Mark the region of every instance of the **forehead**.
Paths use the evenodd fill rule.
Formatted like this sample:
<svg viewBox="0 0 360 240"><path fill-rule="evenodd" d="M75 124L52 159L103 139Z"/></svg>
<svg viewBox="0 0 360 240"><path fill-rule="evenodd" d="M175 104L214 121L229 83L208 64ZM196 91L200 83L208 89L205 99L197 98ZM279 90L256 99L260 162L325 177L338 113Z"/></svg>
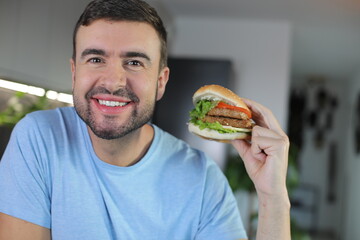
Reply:
<svg viewBox="0 0 360 240"><path fill-rule="evenodd" d="M113 21L100 19L102 20L96 20L87 26L80 26L76 36L76 45L77 51L81 51L82 48L93 47L99 47L112 49L112 50L124 48L142 48L151 51L152 49L158 52L160 51L160 39L155 29L150 24L142 22L126 21Z"/></svg>

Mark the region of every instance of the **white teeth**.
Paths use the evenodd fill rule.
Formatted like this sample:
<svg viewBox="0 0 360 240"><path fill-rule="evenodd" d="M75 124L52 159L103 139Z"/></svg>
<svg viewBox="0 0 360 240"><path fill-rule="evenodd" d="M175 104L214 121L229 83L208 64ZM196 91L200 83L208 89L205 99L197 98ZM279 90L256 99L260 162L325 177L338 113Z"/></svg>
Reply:
<svg viewBox="0 0 360 240"><path fill-rule="evenodd" d="M110 101L102 100L98 100L101 105L103 105L111 107L116 107L121 106L121 107L126 105L129 104L124 102Z"/></svg>

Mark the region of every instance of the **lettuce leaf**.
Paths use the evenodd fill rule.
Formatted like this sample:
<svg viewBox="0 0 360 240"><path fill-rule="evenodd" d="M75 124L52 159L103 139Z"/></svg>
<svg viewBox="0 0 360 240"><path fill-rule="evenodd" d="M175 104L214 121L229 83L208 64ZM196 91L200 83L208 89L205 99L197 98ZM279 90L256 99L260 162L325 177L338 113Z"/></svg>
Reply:
<svg viewBox="0 0 360 240"><path fill-rule="evenodd" d="M190 111L190 115L191 121L194 120L196 120L204 118L207 113L219 103L217 101L201 100L200 100L192 111Z"/></svg>
<svg viewBox="0 0 360 240"><path fill-rule="evenodd" d="M202 120L208 112L218 104L218 101L202 100L200 100L196 105L194 109L190 111L190 122L198 126L201 130L207 128L218 131L218 132L223 133L233 133L238 131L231 129L226 129L218 122L213 123L203 122Z"/></svg>

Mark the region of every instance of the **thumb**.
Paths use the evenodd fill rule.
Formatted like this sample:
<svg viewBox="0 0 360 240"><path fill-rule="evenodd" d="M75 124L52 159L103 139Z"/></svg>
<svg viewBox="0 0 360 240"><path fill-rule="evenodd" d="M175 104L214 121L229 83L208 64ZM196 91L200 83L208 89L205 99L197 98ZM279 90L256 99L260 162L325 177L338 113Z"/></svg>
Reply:
<svg viewBox="0 0 360 240"><path fill-rule="evenodd" d="M235 140L231 143L238 152L243 162L248 173L251 179L259 168L264 164L266 157L266 156L263 151L259 148L259 149L254 148L252 144L248 141L244 140Z"/></svg>
<svg viewBox="0 0 360 240"><path fill-rule="evenodd" d="M243 159L250 149L251 148L251 144L247 141L243 140L234 140L230 142L237 151L242 159Z"/></svg>
<svg viewBox="0 0 360 240"><path fill-rule="evenodd" d="M243 140L233 140L232 143L233 147L236 149L240 156L244 161L248 161L248 159L255 160L265 161L266 157L266 155L262 148L257 144L251 143L249 141Z"/></svg>

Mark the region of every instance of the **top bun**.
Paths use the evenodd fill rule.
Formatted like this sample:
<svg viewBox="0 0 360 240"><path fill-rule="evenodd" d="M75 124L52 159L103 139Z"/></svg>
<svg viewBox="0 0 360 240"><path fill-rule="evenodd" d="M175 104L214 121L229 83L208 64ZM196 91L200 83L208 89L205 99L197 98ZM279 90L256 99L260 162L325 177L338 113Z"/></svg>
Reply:
<svg viewBox="0 0 360 240"><path fill-rule="evenodd" d="M201 100L221 101L234 106L239 107L246 109L250 111L246 104L245 104L241 98L230 90L226 88L219 85L205 85L197 90L194 94L193 97L193 103L195 106L197 102Z"/></svg>

